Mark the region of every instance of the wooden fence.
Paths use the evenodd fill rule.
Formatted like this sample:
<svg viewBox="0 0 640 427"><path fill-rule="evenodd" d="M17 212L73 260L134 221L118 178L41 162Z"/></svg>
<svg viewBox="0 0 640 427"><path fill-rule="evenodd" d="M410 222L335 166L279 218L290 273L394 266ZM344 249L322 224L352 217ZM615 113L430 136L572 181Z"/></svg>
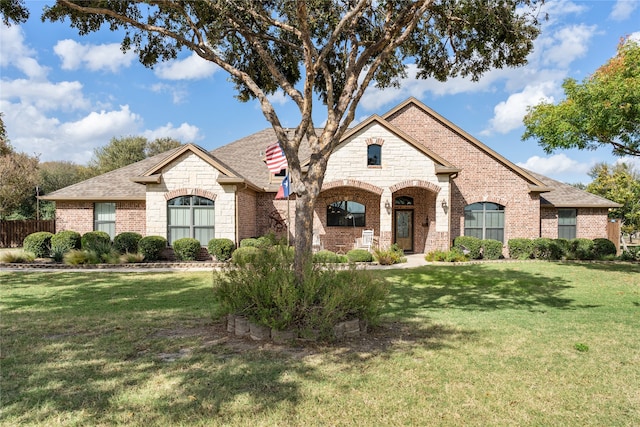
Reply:
<svg viewBox="0 0 640 427"><path fill-rule="evenodd" d="M621 227L621 221L618 219L609 219L607 226L607 238L615 244L618 254L620 254L620 249Z"/></svg>
<svg viewBox="0 0 640 427"><path fill-rule="evenodd" d="M30 234L35 232L44 231L55 233L55 220L12 220L10 221L0 220L0 247L6 248L9 247L20 247L25 237Z"/></svg>

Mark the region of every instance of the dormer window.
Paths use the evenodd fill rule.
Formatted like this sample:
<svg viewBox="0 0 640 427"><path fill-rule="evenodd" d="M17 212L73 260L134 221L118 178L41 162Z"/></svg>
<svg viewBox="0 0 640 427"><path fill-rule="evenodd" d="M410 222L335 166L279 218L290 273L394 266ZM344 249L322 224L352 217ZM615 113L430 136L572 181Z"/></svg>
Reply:
<svg viewBox="0 0 640 427"><path fill-rule="evenodd" d="M382 166L381 157L382 152L381 148L384 141L380 138L369 138L366 140L367 146L367 166Z"/></svg>

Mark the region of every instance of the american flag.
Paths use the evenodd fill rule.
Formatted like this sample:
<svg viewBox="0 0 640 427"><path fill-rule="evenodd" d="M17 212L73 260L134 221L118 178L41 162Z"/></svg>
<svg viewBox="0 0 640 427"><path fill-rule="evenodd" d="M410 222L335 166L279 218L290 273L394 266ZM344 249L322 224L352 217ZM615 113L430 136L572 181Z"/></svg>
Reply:
<svg viewBox="0 0 640 427"><path fill-rule="evenodd" d="M286 169L288 165L287 160L283 151L278 142L276 142L266 147L266 163L268 168L271 173L279 173L282 169Z"/></svg>

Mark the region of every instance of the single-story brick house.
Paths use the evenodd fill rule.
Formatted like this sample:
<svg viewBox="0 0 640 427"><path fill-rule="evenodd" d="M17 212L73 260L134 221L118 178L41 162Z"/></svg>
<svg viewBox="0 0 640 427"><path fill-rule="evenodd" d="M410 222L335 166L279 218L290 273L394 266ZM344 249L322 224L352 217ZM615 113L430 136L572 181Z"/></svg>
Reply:
<svg viewBox="0 0 640 427"><path fill-rule="evenodd" d="M322 190L316 205L314 225L316 243L329 250L349 250L364 230L374 230L376 243L383 247L395 242L408 252L427 252L437 249L448 249L456 236L469 235L500 240L506 244L510 238L565 237L599 238L607 236L608 210L618 204L519 167L417 100L411 98L381 116L373 115L348 132L329 160ZM265 163L265 149L276 140L274 131L269 128L209 152L192 143L59 190L41 198L56 202L56 230L73 230L83 233L93 230L105 230L113 236L126 231L166 237L170 243L181 237L196 237L205 247L210 238L228 238L236 242L273 231L296 237L293 227L294 203L274 199L284 173L271 174ZM308 154L302 150L301 160Z"/></svg>

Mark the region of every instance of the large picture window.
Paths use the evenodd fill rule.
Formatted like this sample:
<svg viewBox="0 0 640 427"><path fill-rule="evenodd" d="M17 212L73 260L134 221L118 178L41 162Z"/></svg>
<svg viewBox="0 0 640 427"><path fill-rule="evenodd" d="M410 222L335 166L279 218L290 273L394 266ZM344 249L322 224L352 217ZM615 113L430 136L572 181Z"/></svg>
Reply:
<svg viewBox="0 0 640 427"><path fill-rule="evenodd" d="M112 241L115 236L116 210L115 203L94 203L94 231L103 231L109 234Z"/></svg>
<svg viewBox="0 0 640 427"><path fill-rule="evenodd" d="M480 239L491 239L500 241L504 243L504 206L495 203L485 202L480 202L465 206L464 211L465 221L464 235L476 237Z"/></svg>
<svg viewBox="0 0 640 427"><path fill-rule="evenodd" d="M207 246L209 241L214 237L215 225L214 220L215 216L214 201L200 196L180 196L168 201L167 205L168 215L168 242L171 246L174 241L182 238L189 237L197 239L202 246Z"/></svg>
<svg viewBox="0 0 640 427"><path fill-rule="evenodd" d="M577 220L577 209L558 209L558 238L572 239L576 238Z"/></svg>
<svg viewBox="0 0 640 427"><path fill-rule="evenodd" d="M327 226L339 226L364 227L366 223L365 218L365 205L352 201L337 201L327 206Z"/></svg>

